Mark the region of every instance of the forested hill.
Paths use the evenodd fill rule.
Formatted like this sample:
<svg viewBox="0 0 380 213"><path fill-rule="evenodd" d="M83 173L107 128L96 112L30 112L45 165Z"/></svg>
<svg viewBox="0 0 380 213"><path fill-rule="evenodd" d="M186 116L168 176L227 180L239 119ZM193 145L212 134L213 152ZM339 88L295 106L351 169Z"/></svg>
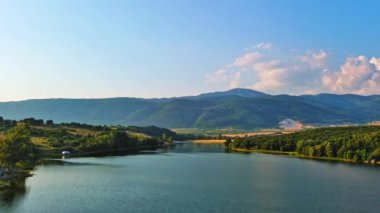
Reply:
<svg viewBox="0 0 380 213"><path fill-rule="evenodd" d="M155 125L170 128L221 128L230 127L246 129L276 127L280 121L289 118L308 124L320 124L365 123L376 120L380 120L380 96L339 95L328 94L293 96L287 95L270 95L247 89L235 89L224 92L209 93L196 96L160 99L117 98L99 99L53 99L31 100L12 102L0 102L0 116L10 119L21 119L27 117L38 117L46 120L51 119L57 122L76 122L94 124L134 125L141 126Z"/></svg>

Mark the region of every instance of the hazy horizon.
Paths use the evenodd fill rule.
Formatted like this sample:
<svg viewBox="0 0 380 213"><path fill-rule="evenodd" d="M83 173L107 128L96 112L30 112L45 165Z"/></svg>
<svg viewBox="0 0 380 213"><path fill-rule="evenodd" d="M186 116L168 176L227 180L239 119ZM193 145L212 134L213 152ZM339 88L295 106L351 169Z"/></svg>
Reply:
<svg viewBox="0 0 380 213"><path fill-rule="evenodd" d="M81 100L102 99L113 99L124 98L145 99L168 99L175 98L194 97L211 93L226 92L237 89L242 90L248 90L265 93L265 94L274 96L281 95L299 96L308 95L333 94L331 95L354 95L367 96L380 95L380 94L373 94L365 95L349 93L344 93L340 94L336 93L324 93L324 92L313 94L306 94L308 93L294 95L292 94L282 93L274 94L266 93L261 91L255 90L248 88L231 88L233 89L220 90L201 92L203 93L192 94L180 96L155 97L145 97L123 96L117 96L95 97L56 97L34 98L22 99L18 100L2 101L0 99L0 103L13 102L26 101L31 100L35 100L56 99L70 99L77 100L77 99Z"/></svg>
<svg viewBox="0 0 380 213"><path fill-rule="evenodd" d="M306 2L298 0L276 1L190 1L100 1L6 1L1 2L0 15L0 65L0 101L14 101L27 99L132 97L155 98L188 96L213 91L222 91L234 88L248 88L271 94L288 94L292 95L326 93L344 94L348 93L365 95L380 94L380 60L377 22L380 5L377 1L352 2L348 4L344 1L324 2Z"/></svg>

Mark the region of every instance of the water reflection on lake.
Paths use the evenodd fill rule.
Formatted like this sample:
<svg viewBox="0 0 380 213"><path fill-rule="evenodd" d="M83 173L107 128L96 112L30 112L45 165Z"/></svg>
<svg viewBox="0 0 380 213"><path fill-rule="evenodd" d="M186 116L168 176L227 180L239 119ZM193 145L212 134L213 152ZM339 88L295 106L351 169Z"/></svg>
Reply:
<svg viewBox="0 0 380 213"><path fill-rule="evenodd" d="M0 212L190 212L358 212L379 211L380 184L376 184L380 177L380 168L376 167L314 161L281 156L258 154L225 153L222 144L194 144L190 143L159 150L147 151L132 155L120 156L74 158L61 161L48 161L36 168L35 176L27 179L18 190L0 191Z"/></svg>

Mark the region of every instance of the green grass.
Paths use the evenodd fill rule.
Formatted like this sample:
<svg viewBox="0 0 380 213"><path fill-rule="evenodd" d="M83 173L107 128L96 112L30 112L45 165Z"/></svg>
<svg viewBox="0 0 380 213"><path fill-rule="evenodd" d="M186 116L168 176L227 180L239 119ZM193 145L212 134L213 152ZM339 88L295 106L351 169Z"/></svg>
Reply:
<svg viewBox="0 0 380 213"><path fill-rule="evenodd" d="M152 138L152 137L148 135L143 133L130 132L129 131L128 136L137 140L137 141L141 141L145 139L149 139Z"/></svg>
<svg viewBox="0 0 380 213"><path fill-rule="evenodd" d="M60 155L62 150L68 150L76 154L92 152L101 152L107 150L134 150L146 147L152 147L159 143L159 137L150 133L153 129L157 135L162 135L161 131L171 132L170 130L152 127L140 127L132 128L119 126L117 127L109 127L75 124L38 125L30 125L29 123L28 128L31 134L31 141L35 146L39 156L56 156ZM6 131L13 127L9 127L0 129L0 139L5 137ZM120 138L121 136L113 135L118 133L125 134L124 138ZM114 140L119 140L118 142L114 142ZM20 123L19 125L25 125Z"/></svg>

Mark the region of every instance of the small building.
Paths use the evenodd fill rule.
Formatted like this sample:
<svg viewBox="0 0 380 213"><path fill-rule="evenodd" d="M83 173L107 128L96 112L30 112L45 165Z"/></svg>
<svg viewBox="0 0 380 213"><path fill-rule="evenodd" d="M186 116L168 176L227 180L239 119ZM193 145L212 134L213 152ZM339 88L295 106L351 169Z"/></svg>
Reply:
<svg viewBox="0 0 380 213"><path fill-rule="evenodd" d="M70 151L62 151L62 155L70 155L71 154Z"/></svg>

